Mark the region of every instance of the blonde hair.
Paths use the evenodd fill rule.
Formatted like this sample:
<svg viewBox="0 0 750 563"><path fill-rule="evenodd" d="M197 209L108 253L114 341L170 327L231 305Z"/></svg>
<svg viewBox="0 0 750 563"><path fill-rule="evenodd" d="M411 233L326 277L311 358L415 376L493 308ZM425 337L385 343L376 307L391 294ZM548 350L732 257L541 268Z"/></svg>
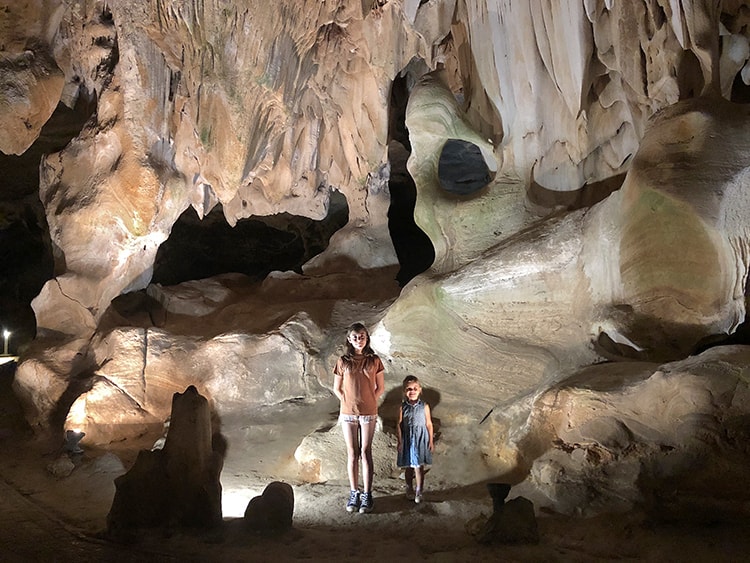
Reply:
<svg viewBox="0 0 750 563"><path fill-rule="evenodd" d="M416 376L412 375L407 375L404 379L402 383L402 389L405 393L406 388L409 383L416 383L419 385L420 389L420 395L421 397L421 392L422 386L420 381Z"/></svg>

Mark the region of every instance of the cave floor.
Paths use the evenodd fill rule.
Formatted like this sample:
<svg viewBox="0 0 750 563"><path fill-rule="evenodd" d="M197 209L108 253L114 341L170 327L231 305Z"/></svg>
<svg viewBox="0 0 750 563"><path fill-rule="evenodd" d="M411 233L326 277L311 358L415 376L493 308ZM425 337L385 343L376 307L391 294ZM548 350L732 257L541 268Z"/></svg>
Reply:
<svg viewBox="0 0 750 563"><path fill-rule="evenodd" d="M537 516L540 540L538 545L479 545L474 535L493 509L484 485L428 490L426 501L418 506L404 498L399 479L382 479L375 482L375 512L365 515L347 513L344 509L346 482L307 483L291 481L296 496L293 530L274 536L253 535L243 529L241 516L248 498L260 493L267 483L280 477L264 473L261 460L277 457L286 444L293 444L302 428L292 429L292 440L271 440L260 431L250 449L254 462L239 456L228 459L221 476L224 495L239 495L235 508L225 502L223 527L212 532L187 534L175 532L146 534L127 544L115 543L105 538L106 518L114 493L113 479L132 463L143 444L118 444L108 451L88 449L76 460L76 469L66 477L55 477L48 468L60 455L60 447L33 436L25 425L4 369L0 386L0 561L141 561L368 561L372 560L489 561L601 561L631 559L641 561L746 561L750 548L750 522L734 522L709 527L652 523L639 512L584 519L544 513Z"/></svg>

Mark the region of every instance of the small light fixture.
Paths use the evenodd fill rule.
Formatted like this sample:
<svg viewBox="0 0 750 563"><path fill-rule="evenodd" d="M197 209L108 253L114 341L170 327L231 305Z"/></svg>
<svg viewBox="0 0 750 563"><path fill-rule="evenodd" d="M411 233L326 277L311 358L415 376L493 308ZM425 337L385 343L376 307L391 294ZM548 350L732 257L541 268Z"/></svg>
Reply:
<svg viewBox="0 0 750 563"><path fill-rule="evenodd" d="M64 450L70 454L82 454L84 450L80 447L79 443L84 436L85 436L85 432L80 431L76 430L66 430L65 435L65 439Z"/></svg>
<svg viewBox="0 0 750 563"><path fill-rule="evenodd" d="M8 347L9 339L11 335L10 331L4 328L3 333L4 342L3 351L3 355L8 355Z"/></svg>

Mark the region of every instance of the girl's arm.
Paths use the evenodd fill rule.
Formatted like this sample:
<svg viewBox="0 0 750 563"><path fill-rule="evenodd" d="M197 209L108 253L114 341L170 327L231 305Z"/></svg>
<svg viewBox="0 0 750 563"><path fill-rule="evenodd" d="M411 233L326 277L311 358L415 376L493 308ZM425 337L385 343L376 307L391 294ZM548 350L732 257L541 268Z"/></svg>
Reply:
<svg viewBox="0 0 750 563"><path fill-rule="evenodd" d="M397 450L400 452L402 444L402 432L403 410L399 404L398 413L398 417L396 429L397 429Z"/></svg>
<svg viewBox="0 0 750 563"><path fill-rule="evenodd" d="M377 402L383 394L385 390L384 381L384 370L382 369L378 371L375 377L374 392L375 398Z"/></svg>
<svg viewBox="0 0 750 563"><path fill-rule="evenodd" d="M336 374L334 375L333 392L340 402L344 400L343 387L343 376Z"/></svg>
<svg viewBox="0 0 750 563"><path fill-rule="evenodd" d="M429 448L431 452L434 451L433 430L433 425L431 415L431 411L429 405L425 402L424 410L426 425L428 431L429 441Z"/></svg>

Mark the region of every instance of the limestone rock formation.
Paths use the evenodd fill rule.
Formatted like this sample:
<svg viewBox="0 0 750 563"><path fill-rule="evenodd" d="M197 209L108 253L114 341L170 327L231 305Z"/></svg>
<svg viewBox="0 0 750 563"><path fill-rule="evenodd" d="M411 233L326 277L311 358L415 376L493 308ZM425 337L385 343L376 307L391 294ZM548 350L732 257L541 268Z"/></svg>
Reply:
<svg viewBox="0 0 750 563"><path fill-rule="evenodd" d="M206 5L179 7L161 1L142 11L139 3L96 4L65 12L63 27L67 30L91 19L114 25L106 30L117 63L105 83L83 84L100 97L97 120L68 148L44 163L42 201L55 212L48 217L56 244L64 255L66 272L46 287L34 304L39 329L74 334L85 328L91 333L113 297L147 285L156 250L181 212L190 204L201 217L220 202L230 225L243 217L287 212L317 218L325 217L332 188L347 193L350 214L348 227L338 234L341 252L367 269L395 263L384 219L388 202L381 170L385 167L387 82L419 48L419 36L405 26L401 11L395 6L366 15L356 3L309 3L309 7L296 6L287 19L277 7ZM394 45L393 51L370 53L367 44ZM360 92L358 105L343 102L351 90ZM69 171L87 171L80 179ZM376 243L377 253L365 251ZM361 43L364 52L350 47Z"/></svg>
<svg viewBox="0 0 750 563"><path fill-rule="evenodd" d="M294 274L276 274L265 280L262 288L239 275L218 277L200 284L189 282L168 288L151 287L149 293L160 302L152 308L153 317L161 319L161 327L153 327L147 319L143 327L118 327L97 336L90 344L93 365L97 366L88 388L82 389L69 407L64 426L86 431L88 443L104 444L158 430L169 414L169 401L173 394L192 384L209 399L212 410L223 417L240 416L249 409L300 399L314 399L326 396L333 377L330 367L338 347L326 343L321 326L323 320L337 315L335 296L361 292L373 282L372 278L357 280L328 276L321 279L306 279ZM395 282L382 283L361 306L360 314L379 310L397 290ZM49 412L51 406L64 399L65 388L51 387L28 398L38 412ZM37 369L17 374L16 383L20 386ZM136 319L113 315L115 321L131 322ZM44 419L30 415L30 420L43 427ZM38 377L50 376L48 371L42 371Z"/></svg>
<svg viewBox="0 0 750 563"><path fill-rule="evenodd" d="M491 143L483 138L463 117L453 94L437 75L425 75L410 93L405 119L412 151L407 164L409 171L417 186L417 199L414 213L416 222L430 239L435 250L435 260L432 265L433 270L443 272L452 270L476 256L491 245L497 236L495 231L501 224L506 229L512 230L519 227L519 223L510 226L505 220L512 211L518 212L522 201L519 197L520 184L515 184L515 190L489 189L474 197L451 197L440 187L439 162L445 146L450 141L460 141L472 143L482 155L489 173L496 174L500 164ZM502 209L500 216L482 212L487 206Z"/></svg>
<svg viewBox="0 0 750 563"><path fill-rule="evenodd" d="M221 521L221 485L219 479L222 462L222 452L215 450L212 445L213 432L207 400L192 385L182 393L174 393L169 431L163 450L141 451L135 464L128 472L115 480L116 492L107 520L108 533L114 537L126 539L139 529L203 529L218 526Z"/></svg>
<svg viewBox="0 0 750 563"><path fill-rule="evenodd" d="M424 374L428 381L439 388L485 397L518 395L604 356L662 360L683 357L709 338L733 333L745 317L744 285L748 270L748 171L741 157L748 149L744 129L749 112L725 101L699 99L678 104L658 115L647 131L621 190L592 208L547 218L488 249L479 257L447 273L432 272L411 283L387 313L373 339L387 340L388 353L403 359L409 370L416 370L418 361L441 368ZM676 244L689 246L691 253L676 252ZM445 213L445 224L451 224L456 213ZM473 225L478 239L484 226ZM429 343L421 336L427 332L433 335ZM456 373L462 374L460 383L453 381ZM427 205L436 218L436 206Z"/></svg>
<svg viewBox="0 0 750 563"><path fill-rule="evenodd" d="M341 446L344 442L343 434L340 425L336 424L325 428L321 428L316 432L305 437L294 452L294 457L299 466L299 474L305 481L316 483L346 479L346 465L347 461L346 452ZM394 432L385 433L382 418L378 422L378 427L372 445L375 478L387 478L398 474L395 454L396 444Z"/></svg>
<svg viewBox="0 0 750 563"><path fill-rule="evenodd" d="M47 51L36 51L27 49L19 52L10 52L2 59L2 104L5 110L0 113L2 117L0 124L0 149L3 153L20 155L27 150L37 137L39 130L51 116L56 107L61 96L65 77Z"/></svg>
<svg viewBox="0 0 750 563"><path fill-rule="evenodd" d="M528 480L514 489L514 495L522 494L533 499L538 506L550 506L559 512L574 515L591 516L605 512L622 512L643 505L654 519L705 524L720 521L730 521L745 514L748 498L744 477L749 454L747 444L750 391L748 384L748 346L714 348L686 360L660 365L618 363L584 370L538 396L526 424L542 431L529 429L528 436L544 437L553 446L533 462ZM541 444L517 444L520 451L533 452Z"/></svg>
<svg viewBox="0 0 750 563"><path fill-rule="evenodd" d="M40 159L38 185L24 187L48 233L56 268L32 303L38 333L23 355L14 385L36 430L73 424L98 444L161 428L173 393L193 384L220 418L263 405L326 396L343 328L356 319L373 328L373 345L386 362L390 387L412 372L440 397L435 412L443 424L444 474L460 484L528 471L551 441L525 423L538 395L588 367L612 360L633 376L660 362L677 361L738 332L745 320L748 270L748 124L749 36L743 2L491 0L280 0L276 2L137 0L38 0L24 3L4 2L0 24L0 149L6 156L25 152L58 106L90 108L88 119L70 143ZM152 282L159 248L187 210L201 219L220 210L227 223L285 213L325 222L334 207L347 209L346 223L330 236L328 247L292 272L273 272L261 283L228 275L171 287ZM433 264L400 288L395 282L399 259L393 239L407 216L422 230L435 251ZM449 179L440 158L454 144L471 147L471 159L452 171L459 180L480 178L469 192L444 190ZM309 447L303 461L320 480L327 477L317 461L326 444ZM414 190L415 209L393 209L394 202L408 200ZM596 427L620 437L619 424L602 422ZM620 420L622 406L614 400L612 420ZM526 449L514 446L529 432Z"/></svg>
<svg viewBox="0 0 750 563"><path fill-rule="evenodd" d="M523 497L516 497L506 503L501 503L499 507L496 506L494 512L487 521L477 538L480 543L487 544L495 543L508 544L534 544L539 543L539 533L532 503Z"/></svg>

